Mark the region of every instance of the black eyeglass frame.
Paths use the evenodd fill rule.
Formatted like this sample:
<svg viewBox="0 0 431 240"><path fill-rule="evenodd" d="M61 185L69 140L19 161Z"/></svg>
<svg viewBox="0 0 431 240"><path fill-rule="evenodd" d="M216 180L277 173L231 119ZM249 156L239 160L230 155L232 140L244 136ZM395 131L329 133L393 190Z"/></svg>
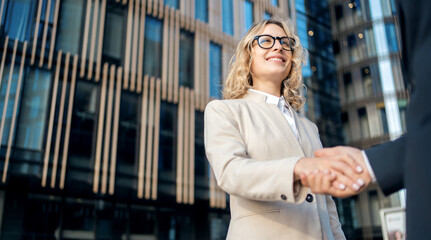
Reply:
<svg viewBox="0 0 431 240"><path fill-rule="evenodd" d="M276 41L278 40L280 44L281 45L283 50L288 51L292 51L293 53L294 49L293 46L295 45L296 41L294 38L288 37L276 37L266 34L262 35L258 35L254 37L253 41L255 41L256 40L260 48L261 47L263 49L268 49L272 48L275 44ZM270 37L274 40L272 45L269 47L264 47L260 45L259 38L264 36ZM288 41L290 49L287 49L283 47L282 40L284 39L288 39ZM292 43L294 44L291 44Z"/></svg>

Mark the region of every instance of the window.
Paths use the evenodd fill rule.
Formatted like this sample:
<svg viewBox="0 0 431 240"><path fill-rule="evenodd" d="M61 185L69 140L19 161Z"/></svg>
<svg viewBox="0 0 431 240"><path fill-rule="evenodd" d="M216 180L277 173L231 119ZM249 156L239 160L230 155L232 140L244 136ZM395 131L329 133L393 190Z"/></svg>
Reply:
<svg viewBox="0 0 431 240"><path fill-rule="evenodd" d="M386 36L388 43L388 47L390 52L398 52L398 44L396 32L394 24L385 24Z"/></svg>
<svg viewBox="0 0 431 240"><path fill-rule="evenodd" d="M354 34L352 34L347 37L347 40L349 51L350 62L353 63L359 60L359 50L357 46L356 35Z"/></svg>
<svg viewBox="0 0 431 240"><path fill-rule="evenodd" d="M195 3L195 13L196 19L198 19L204 22L208 22L208 0L197 0Z"/></svg>
<svg viewBox="0 0 431 240"><path fill-rule="evenodd" d="M351 140L351 134L349 126L349 121L347 112L343 112L341 116L342 125L344 134L345 143L347 143L348 144Z"/></svg>
<svg viewBox="0 0 431 240"><path fill-rule="evenodd" d="M4 27L4 32L12 39L17 39L20 41L29 41L34 27L33 21L35 18L35 10L37 1L29 0L9 0L7 5L6 19Z"/></svg>
<svg viewBox="0 0 431 240"><path fill-rule="evenodd" d="M264 14L264 20L271 19L272 17L273 16L269 13L265 11Z"/></svg>
<svg viewBox="0 0 431 240"><path fill-rule="evenodd" d="M11 125L13 110L15 102L15 95L20 91L17 87L18 78L19 72L19 68L16 64L13 70L11 81L9 84L10 66L5 66L3 70L3 76L0 88L0 121L2 120L4 108L6 108L4 127L2 135L0 138L1 145L6 145L8 141L9 133ZM7 101L7 105L5 107L5 98L7 94L9 94ZM7 88L10 84L9 92L7 93Z"/></svg>
<svg viewBox="0 0 431 240"><path fill-rule="evenodd" d="M124 12L123 9L116 7L109 7L109 4L106 12L105 27L106 31L104 31L103 44L103 53L104 57L109 59L112 63L120 65L122 62L124 45L123 40L124 30L126 29L125 24Z"/></svg>
<svg viewBox="0 0 431 240"><path fill-rule="evenodd" d="M59 21L58 30L57 41L56 46L57 50L61 50L64 52L70 52L71 55L78 54L80 50L81 35L82 31L81 31L83 19L83 0L63 0L60 5Z"/></svg>
<svg viewBox="0 0 431 240"><path fill-rule="evenodd" d="M122 195L126 196L132 192L132 188L136 188L135 184L137 175L136 162L139 150L138 149L140 128L138 116L139 116L140 103L142 102L140 95L131 92L126 90L122 90L121 97L118 133L117 163L116 174L116 193Z"/></svg>
<svg viewBox="0 0 431 240"><path fill-rule="evenodd" d="M278 6L279 2L278 4L278 0L271 0L271 4L274 6Z"/></svg>
<svg viewBox="0 0 431 240"><path fill-rule="evenodd" d="M159 174L158 183L158 199L169 199L175 201L176 187L176 167L177 141L177 122L178 116L177 105L163 101L161 102L160 127L159 161L158 170Z"/></svg>
<svg viewBox="0 0 431 240"><path fill-rule="evenodd" d="M165 0L165 2L164 0L165 4L173 8L178 9L179 9L179 0Z"/></svg>
<svg viewBox="0 0 431 240"><path fill-rule="evenodd" d="M97 117L97 107L99 103L99 89L97 85L86 81L77 81L73 108L71 128L69 150L68 168L66 177L69 185L70 185L69 190L73 190L82 193L86 191L92 193L92 187L90 179L93 179L93 168L91 161L95 142L92 141L96 139L95 132Z"/></svg>
<svg viewBox="0 0 431 240"><path fill-rule="evenodd" d="M222 14L223 28L223 32L224 32L230 35L234 35L233 18L233 4L232 0L222 0Z"/></svg>
<svg viewBox="0 0 431 240"><path fill-rule="evenodd" d="M162 55L162 48L163 28L162 30L163 25L161 21L153 17L147 16L145 25L144 52L144 64L143 68L144 70L144 74L148 74L148 75L157 77L161 77Z"/></svg>
<svg viewBox="0 0 431 240"><path fill-rule="evenodd" d="M371 191L369 192L368 193L370 210L371 222L372 226L381 226L379 211L381 208L377 191Z"/></svg>
<svg viewBox="0 0 431 240"><path fill-rule="evenodd" d="M207 160L205 152L204 139L204 113L199 111L195 111L195 177L196 175L195 182L195 195L197 199L201 199L208 200L209 198L209 180L210 174L209 176L210 167Z"/></svg>
<svg viewBox="0 0 431 240"><path fill-rule="evenodd" d="M366 67L361 69L362 81L363 81L364 97L368 97L373 95L373 84L371 75L371 71L370 71L369 67Z"/></svg>
<svg viewBox="0 0 431 240"><path fill-rule="evenodd" d="M247 0L244 1L244 5L245 27L245 32L249 31L248 30L252 25L254 21L253 10L253 3L251 1Z"/></svg>
<svg viewBox="0 0 431 240"><path fill-rule="evenodd" d="M194 88L194 35L186 31L180 30L180 41L179 58L180 56L179 63L179 85L190 88Z"/></svg>
<svg viewBox="0 0 431 240"><path fill-rule="evenodd" d="M49 105L51 76L51 72L37 69L29 71L28 75L26 76L22 92L21 109L19 119L17 126L17 132L16 147L31 150L41 151L44 138L44 131L47 120L47 112L49 109Z"/></svg>
<svg viewBox="0 0 431 240"><path fill-rule="evenodd" d="M360 130L361 138L364 139L369 138L370 136L369 126L368 119L367 115L366 110L365 108L362 108L358 109L358 114L360 126Z"/></svg>
<svg viewBox="0 0 431 240"><path fill-rule="evenodd" d="M222 78L222 55L221 46L212 42L210 42L210 77L210 97L217 98L221 98Z"/></svg>
<svg viewBox="0 0 431 240"><path fill-rule="evenodd" d="M383 102L379 105L381 105L381 108L378 108L380 116L380 121L381 119L383 133L388 134L389 132L387 119L385 107L384 103Z"/></svg>
<svg viewBox="0 0 431 240"><path fill-rule="evenodd" d="M355 99L355 97L353 85L352 80L351 73L345 73L343 76L344 82L345 94L345 98L346 102L348 102Z"/></svg>

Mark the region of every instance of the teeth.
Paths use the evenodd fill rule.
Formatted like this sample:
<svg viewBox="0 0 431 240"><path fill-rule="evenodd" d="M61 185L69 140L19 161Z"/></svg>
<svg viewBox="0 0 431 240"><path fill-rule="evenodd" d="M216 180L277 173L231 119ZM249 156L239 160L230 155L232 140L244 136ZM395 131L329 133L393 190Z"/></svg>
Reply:
<svg viewBox="0 0 431 240"><path fill-rule="evenodd" d="M283 61L283 59L279 58L268 58L268 60L272 60Z"/></svg>

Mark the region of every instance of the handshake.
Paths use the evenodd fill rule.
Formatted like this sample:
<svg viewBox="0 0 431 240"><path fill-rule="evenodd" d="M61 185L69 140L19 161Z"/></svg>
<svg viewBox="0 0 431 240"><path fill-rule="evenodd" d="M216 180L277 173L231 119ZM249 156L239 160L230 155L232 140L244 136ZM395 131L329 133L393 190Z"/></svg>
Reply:
<svg viewBox="0 0 431 240"><path fill-rule="evenodd" d="M364 190L371 182L372 180L371 176L366 166L365 160L360 149L351 147L339 146L338 147L326 148L315 151L315 158L301 158L295 166L294 171L295 180L301 181L302 185L310 188L312 192L319 194L328 194L337 197L343 198L352 196L357 194Z"/></svg>

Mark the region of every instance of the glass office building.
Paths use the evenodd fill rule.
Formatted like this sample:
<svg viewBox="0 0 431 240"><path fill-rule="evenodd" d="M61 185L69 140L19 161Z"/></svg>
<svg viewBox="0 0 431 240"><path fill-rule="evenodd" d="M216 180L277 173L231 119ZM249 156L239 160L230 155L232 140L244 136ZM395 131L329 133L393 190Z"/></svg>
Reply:
<svg viewBox="0 0 431 240"><path fill-rule="evenodd" d="M337 64L336 68L342 112L341 117L345 142L346 144L363 149L397 138L405 131L405 113L408 100L408 94L400 63L401 55L400 37L395 0L350 0L346 1L334 0L329 0L331 19L333 43L333 51ZM405 199L402 191L386 198L377 186L372 186L369 190L362 193L358 196L344 200L343 204L339 205L340 219L346 234L352 239L382 239L381 224L378 209L403 205Z"/></svg>
<svg viewBox="0 0 431 240"><path fill-rule="evenodd" d="M206 104L213 98L220 98L221 80L227 75L227 66L238 41L243 35L250 22L273 16L288 18L289 7L286 1L254 0L247 1L225 0L35 0L0 0L0 173L0 238L5 239L224 239L229 219L228 198L217 186L205 156L203 140L203 112Z"/></svg>

